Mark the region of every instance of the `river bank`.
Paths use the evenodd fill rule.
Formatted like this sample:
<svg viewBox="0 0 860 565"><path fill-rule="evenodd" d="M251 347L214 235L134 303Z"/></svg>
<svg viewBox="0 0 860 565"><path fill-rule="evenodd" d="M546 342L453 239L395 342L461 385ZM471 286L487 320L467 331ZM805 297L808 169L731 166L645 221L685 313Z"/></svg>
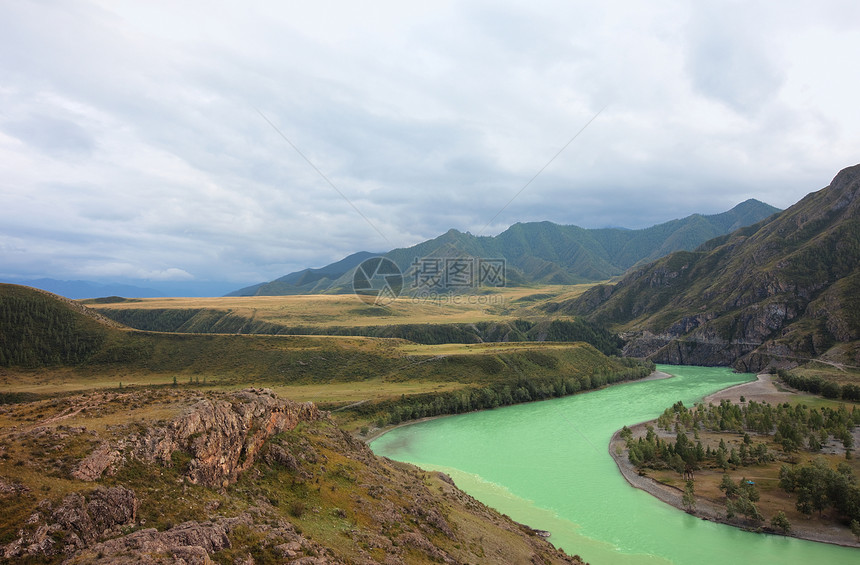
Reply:
<svg viewBox="0 0 860 565"><path fill-rule="evenodd" d="M366 435L352 434L359 440L368 444L383 435L393 430L406 426L438 419L455 415L456 414L440 414L440 415L405 421L395 425L389 425L379 428L371 428ZM655 370L649 376L639 379L623 381L613 384L620 384L634 382L642 382L672 378L674 376L665 372ZM584 391L580 391L574 394L584 394L598 389L591 389ZM535 400L534 402L542 402L542 400ZM605 385L609 387L614 385Z"/></svg>
<svg viewBox="0 0 860 565"><path fill-rule="evenodd" d="M731 519L726 518L726 510L724 500L717 500L697 495L695 509L687 511L682 504L683 491L676 487L662 483L648 476L642 476L628 460L625 440L621 438L619 429L612 437L609 444L609 453L621 473L630 485L646 492L666 503L680 510L702 519L721 523L747 530L778 535L783 534L770 528L769 521L758 523L738 517ZM773 382L772 374L760 374L755 381L733 386L705 397L703 402L716 404L725 399L738 403L742 395L746 401L767 402L773 404L784 402L797 397L799 393L778 389ZM794 521L791 526L790 537L850 547L860 547L857 539L847 528L816 522ZM634 438L645 436L648 425L655 425L655 420L629 426Z"/></svg>

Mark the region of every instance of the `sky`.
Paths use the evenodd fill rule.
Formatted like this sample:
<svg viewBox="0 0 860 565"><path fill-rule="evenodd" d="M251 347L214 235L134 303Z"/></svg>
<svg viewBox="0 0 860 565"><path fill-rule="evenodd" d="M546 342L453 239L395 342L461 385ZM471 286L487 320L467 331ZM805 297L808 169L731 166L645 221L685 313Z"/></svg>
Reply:
<svg viewBox="0 0 860 565"><path fill-rule="evenodd" d="M359 250L380 251L410 246L453 229L494 236L516 222L545 221L582 226L640 228L696 213L716 214L752 197L783 209L828 184L840 169L860 162L860 72L860 3L849 1L780 2L572 1L294 2L0 0L0 277L162 283L245 285L269 280L306 267L320 267Z"/></svg>

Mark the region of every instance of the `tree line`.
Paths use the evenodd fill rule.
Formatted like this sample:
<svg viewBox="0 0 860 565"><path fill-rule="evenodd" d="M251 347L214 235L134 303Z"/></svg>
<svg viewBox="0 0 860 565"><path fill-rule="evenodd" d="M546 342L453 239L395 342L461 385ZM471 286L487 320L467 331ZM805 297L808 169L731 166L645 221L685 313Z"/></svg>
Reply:
<svg viewBox="0 0 860 565"><path fill-rule="evenodd" d="M693 409L688 409L680 402L665 410L657 420L657 426L667 430L693 430L699 428L712 431L753 432L764 435L773 435L773 440L789 453L803 449L817 453L832 438L843 443L849 457L854 446L851 432L855 426L860 425L860 411L855 407L849 411L844 404L836 408L810 408L804 404L793 406L788 403L774 405L752 401L737 404L724 400L717 404L696 404Z"/></svg>
<svg viewBox="0 0 860 565"><path fill-rule="evenodd" d="M794 406L787 403L772 405L766 402L744 401L739 404L724 400L717 404L697 404L690 410L679 401L663 412L656 421L658 428L676 433L675 441L661 438L652 425L647 425L645 437L634 438L631 430L626 426L619 432L627 445L629 461L639 469L673 469L688 480L684 498L686 507L694 506L692 472L706 466L724 470L768 463L777 457L764 442L753 442L750 433L766 436L780 446L786 457L800 450L817 453L831 440L842 442L847 460L852 456L854 428L860 424L860 411L855 407L850 410L845 406L814 408L801 404ZM821 456L806 464L781 465L778 485L785 491L796 495L796 509L807 515L830 508L860 536L860 487L850 465L842 461L834 468ZM755 504L760 496L753 482L743 479L737 484L725 473L719 487L726 495L727 518L742 515L755 522L764 520ZM728 447L723 438L715 449L704 447L699 437L703 430L744 434L739 447ZM773 527L787 533L791 527L784 513L778 513L771 521Z"/></svg>
<svg viewBox="0 0 860 565"><path fill-rule="evenodd" d="M654 369L653 363L624 358L615 358L622 368L617 370L598 370L586 375L566 377L547 377L520 375L516 378L503 380L451 391L427 393L407 396L403 394L400 399L387 400L376 403L367 403L352 407L348 410L375 422L378 427L428 417L462 413L539 400L561 397L623 381L641 379L651 374Z"/></svg>
<svg viewBox="0 0 860 565"><path fill-rule="evenodd" d="M698 438L698 432L694 431L695 444L684 431L678 431L675 441L661 439L650 424L645 436L634 440L630 429L625 426L622 430L621 437L626 441L629 461L638 468L673 469L683 476L706 465L726 470L731 466L737 467L768 463L773 458L764 442L753 443L748 433L744 435L744 439L739 448L728 448L723 439L715 450L709 446L705 447Z"/></svg>
<svg viewBox="0 0 860 565"><path fill-rule="evenodd" d="M809 515L816 511L820 514L825 510L831 508L843 516L846 522L851 524L852 530L857 530L860 525L860 487L851 467L845 462L840 462L836 469L831 468L825 459L818 457L807 464L794 466L782 465L779 475L781 488L787 492L796 494L796 509L804 514Z"/></svg>
<svg viewBox="0 0 860 565"><path fill-rule="evenodd" d="M860 386L850 383L840 385L839 383L825 379L818 375L806 376L794 374L780 368L777 373L781 380L789 386L798 390L820 395L830 399L840 399L848 401L860 401Z"/></svg>

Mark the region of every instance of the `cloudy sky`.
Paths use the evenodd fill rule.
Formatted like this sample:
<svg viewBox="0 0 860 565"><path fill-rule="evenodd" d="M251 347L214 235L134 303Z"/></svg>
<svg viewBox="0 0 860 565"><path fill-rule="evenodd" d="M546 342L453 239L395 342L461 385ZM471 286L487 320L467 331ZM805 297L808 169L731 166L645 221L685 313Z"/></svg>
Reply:
<svg viewBox="0 0 860 565"><path fill-rule="evenodd" d="M411 245L452 229L493 236L513 223L545 220L588 227L642 227L695 213L718 213L752 197L783 208L827 184L839 169L860 162L860 72L860 5L854 1L776 2L573 1L283 2L4 0L0 5L0 277L45 277L107 281L225 281L236 288L310 266L321 266L359 250L379 251Z"/></svg>

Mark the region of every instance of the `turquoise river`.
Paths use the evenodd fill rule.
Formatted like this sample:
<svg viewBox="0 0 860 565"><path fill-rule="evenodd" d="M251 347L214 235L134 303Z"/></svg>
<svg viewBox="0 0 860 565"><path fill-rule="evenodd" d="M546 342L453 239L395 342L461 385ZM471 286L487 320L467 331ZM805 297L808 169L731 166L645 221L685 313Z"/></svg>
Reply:
<svg viewBox="0 0 860 565"><path fill-rule="evenodd" d="M860 550L772 535L755 534L692 517L627 484L607 451L611 435L625 424L629 425L655 418L679 399L689 406L711 392L755 379L751 374L736 374L725 368L659 366L660 370L674 374L674 378L622 384L575 396L441 418L396 428L370 443L374 453L450 474L463 490L518 521L551 532L553 544L596 565L629 564L671 564L684 565L761 563L834 565L860 562Z"/></svg>

